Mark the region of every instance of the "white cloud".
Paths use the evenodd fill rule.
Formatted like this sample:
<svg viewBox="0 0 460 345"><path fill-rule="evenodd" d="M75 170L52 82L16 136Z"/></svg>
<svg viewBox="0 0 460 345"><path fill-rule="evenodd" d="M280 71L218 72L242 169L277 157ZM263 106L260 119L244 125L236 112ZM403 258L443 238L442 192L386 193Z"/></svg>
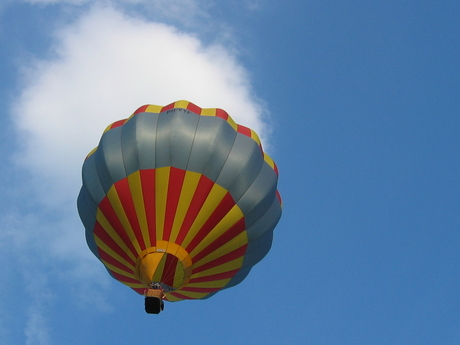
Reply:
<svg viewBox="0 0 460 345"><path fill-rule="evenodd" d="M224 47L218 45L204 46L197 37L178 31L172 27L162 24L145 22L139 18L128 17L110 8L95 7L74 24L59 31L54 59L50 61L35 61L26 72L24 89L13 110L15 123L20 132L23 150L19 156L20 162L29 168L40 181L34 181L44 200L49 204L59 205L75 198L80 184L80 166L86 154L95 146L103 129L113 121L128 117L138 106L150 103L164 105L176 100L187 99L202 107L218 107L226 109L236 121L254 129L263 137L265 129L262 119L262 105L254 100L246 71Z"/></svg>

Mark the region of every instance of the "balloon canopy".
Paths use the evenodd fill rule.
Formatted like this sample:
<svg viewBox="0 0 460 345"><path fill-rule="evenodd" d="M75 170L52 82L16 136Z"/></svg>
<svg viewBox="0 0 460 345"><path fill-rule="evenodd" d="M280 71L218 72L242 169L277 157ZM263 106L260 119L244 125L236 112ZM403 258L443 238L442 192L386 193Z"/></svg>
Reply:
<svg viewBox="0 0 460 345"><path fill-rule="evenodd" d="M82 169L83 184L78 199L78 211L86 230L86 238L89 248L104 265L112 277L141 294L153 283L160 284L168 301L207 298L220 290L241 283L253 266L267 254L272 244L273 231L281 215L281 199L277 189L278 171L274 162L263 150L257 134L249 128L239 125L222 109L203 109L187 101L179 101L165 106L147 105L139 108L129 118L111 124L104 132L98 146L87 156Z"/></svg>

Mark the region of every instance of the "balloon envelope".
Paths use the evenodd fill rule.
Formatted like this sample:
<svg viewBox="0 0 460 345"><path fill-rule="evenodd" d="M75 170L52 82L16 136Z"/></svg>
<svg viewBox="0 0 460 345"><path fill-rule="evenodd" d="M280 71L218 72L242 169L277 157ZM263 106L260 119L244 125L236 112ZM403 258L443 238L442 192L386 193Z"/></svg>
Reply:
<svg viewBox="0 0 460 345"><path fill-rule="evenodd" d="M147 105L139 108L130 118L113 123L105 131L97 148L88 155L82 169L83 184L78 199L78 210L85 227L88 246L115 279L142 294L151 283L160 283L169 301L206 298L222 289L236 285L244 279L252 267L267 254L271 246L274 228L281 215L281 201L277 188L278 173L275 163L263 150L257 134L249 128L236 124L226 112L220 109L203 109L187 101L179 101L166 106Z"/></svg>

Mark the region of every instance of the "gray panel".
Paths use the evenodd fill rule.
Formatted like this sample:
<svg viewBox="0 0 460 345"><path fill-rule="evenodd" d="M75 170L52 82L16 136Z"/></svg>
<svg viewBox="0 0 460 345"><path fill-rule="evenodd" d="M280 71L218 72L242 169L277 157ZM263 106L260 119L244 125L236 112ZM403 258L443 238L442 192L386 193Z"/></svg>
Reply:
<svg viewBox="0 0 460 345"><path fill-rule="evenodd" d="M215 117L209 117L201 116L199 122L192 152L191 161L188 168L193 167L192 171L200 172L210 179L215 182L221 171L230 152L236 137L236 132L225 120ZM192 159L201 162L208 160L206 165L199 170L195 170L192 164L195 164ZM209 134L206 134L206 130L215 135L214 139L210 140Z"/></svg>
<svg viewBox="0 0 460 345"><path fill-rule="evenodd" d="M185 109L178 108L174 113L166 114L166 116L170 116L172 121L171 154L171 166L181 169L186 170L188 164L193 143L200 116Z"/></svg>
<svg viewBox="0 0 460 345"><path fill-rule="evenodd" d="M96 219L97 206L94 201L89 192L84 185L81 189L77 199L77 206L79 215L84 226L89 229L93 229Z"/></svg>
<svg viewBox="0 0 460 345"><path fill-rule="evenodd" d="M128 176L139 169L139 162L137 146L136 141L136 118L134 117L127 121L121 128L121 143L122 155L124 166L125 171L127 176Z"/></svg>
<svg viewBox="0 0 460 345"><path fill-rule="evenodd" d="M246 231L248 236L248 240L250 245L255 239L267 232L272 232L279 220L281 216L281 207L279 202L277 198L274 198L272 205L268 208L264 214L253 223L247 227Z"/></svg>
<svg viewBox="0 0 460 345"><path fill-rule="evenodd" d="M212 117L204 116L200 116L198 122L188 164L187 170L202 173L208 164L213 152L216 139L219 135L222 127L225 125L223 120L219 121Z"/></svg>
<svg viewBox="0 0 460 345"><path fill-rule="evenodd" d="M173 110L170 111L162 113L159 116L157 128L156 133L155 162L156 168L171 166L171 138L173 127L173 116L164 116L169 114L169 112L173 113Z"/></svg>
<svg viewBox="0 0 460 345"><path fill-rule="evenodd" d="M139 167L135 170L152 169L156 168L155 150L156 146L156 134L159 114L153 113L138 113L129 121L134 120L136 127L136 141L137 151L139 162Z"/></svg>
<svg viewBox="0 0 460 345"><path fill-rule="evenodd" d="M94 201L87 189L83 186L80 192L77 200L78 212L81 220L84 225L85 229L85 233L86 241L88 246L95 256L99 258L99 256L97 248L93 234L94 227L96 220L96 214L97 206Z"/></svg>
<svg viewBox="0 0 460 345"><path fill-rule="evenodd" d="M273 170L268 164L264 163L263 167L252 185L248 189L244 195L236 202L245 215L246 224L249 226L262 216L268 208L272 205L273 201L276 197L277 177L276 173Z"/></svg>
<svg viewBox="0 0 460 345"><path fill-rule="evenodd" d="M99 178L106 193L114 183L126 177L126 173L124 167L121 146L121 127L117 127L106 132L102 137L97 150L94 154L95 155L97 171L98 171Z"/></svg>
<svg viewBox="0 0 460 345"><path fill-rule="evenodd" d="M96 204L99 204L101 200L105 197L106 194L100 180L96 167L96 153L94 153L86 159L83 165L82 172L82 176L83 184L87 189Z"/></svg>
<svg viewBox="0 0 460 345"><path fill-rule="evenodd" d="M84 187L83 187L79 195L77 200L78 212L82 222L85 227L85 233L87 244L88 246L95 256L99 258L99 256L97 248L93 234L94 225L96 221L95 212L96 214L96 209L94 206L93 201L91 197Z"/></svg>
<svg viewBox="0 0 460 345"><path fill-rule="evenodd" d="M259 146L254 140L247 136L240 133L238 133L233 145L232 149L218 177L216 183L220 185L229 191L235 201L238 201L251 185L259 173L264 163L264 160Z"/></svg>

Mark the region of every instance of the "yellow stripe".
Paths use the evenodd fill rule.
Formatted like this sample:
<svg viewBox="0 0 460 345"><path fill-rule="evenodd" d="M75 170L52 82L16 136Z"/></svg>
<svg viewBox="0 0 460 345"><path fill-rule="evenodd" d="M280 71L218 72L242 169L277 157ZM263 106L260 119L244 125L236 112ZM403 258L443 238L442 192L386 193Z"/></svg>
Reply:
<svg viewBox="0 0 460 345"><path fill-rule="evenodd" d="M196 273L191 276L191 279L209 276L225 272L231 271L236 269L240 269L242 265L244 260L244 256L243 256L236 259L218 266L212 268L207 270Z"/></svg>
<svg viewBox="0 0 460 345"><path fill-rule="evenodd" d="M148 287L142 284L138 284L125 282L119 281L123 284L131 288L146 288Z"/></svg>
<svg viewBox="0 0 460 345"><path fill-rule="evenodd" d="M162 240L164 231L164 225L166 210L167 196L170 172L170 167L157 168L155 174L155 192L156 224L156 240Z"/></svg>
<svg viewBox="0 0 460 345"><path fill-rule="evenodd" d="M102 259L103 264L109 269L114 272L118 273L129 278L136 279L138 279L132 274L130 274L127 272L118 268L103 260ZM118 278L117 279L118 281Z"/></svg>
<svg viewBox="0 0 460 345"><path fill-rule="evenodd" d="M142 251L136 238L133 230L124 210L116 190L115 185L114 185L108 190L107 197L114 210L114 211L128 236L138 254Z"/></svg>
<svg viewBox="0 0 460 345"><path fill-rule="evenodd" d="M96 219L102 227L107 233L124 252L134 261L136 260L136 259L125 243L118 234L113 228L106 218L102 211L98 208L97 210Z"/></svg>
<svg viewBox="0 0 460 345"><path fill-rule="evenodd" d="M206 116L216 116L216 108L207 108L205 109L201 109L201 114L199 115Z"/></svg>
<svg viewBox="0 0 460 345"><path fill-rule="evenodd" d="M206 282L195 283L191 283L187 284L186 288L190 287L190 288L194 287L199 288L221 288L228 284L228 283L230 280L230 278L227 279L217 280Z"/></svg>
<svg viewBox="0 0 460 345"><path fill-rule="evenodd" d="M243 232L216 250L192 265L192 269L197 268L218 258L242 246L248 242L247 235L246 231ZM193 261L193 256L192 259Z"/></svg>
<svg viewBox="0 0 460 345"><path fill-rule="evenodd" d="M151 246L149 232L145 210L141 181L140 177L140 173L141 172L137 171L128 176L128 182L132 197L136 213L137 218L140 226L142 235L146 248L148 248Z"/></svg>
<svg viewBox="0 0 460 345"><path fill-rule="evenodd" d="M99 147L96 147L90 151L86 157L87 158L91 156L98 148Z"/></svg>
<svg viewBox="0 0 460 345"><path fill-rule="evenodd" d="M94 235L95 240L96 244L99 248L105 252L110 256L128 268L134 270L135 268L132 264L127 261L122 257L114 251L101 240L98 236Z"/></svg>
<svg viewBox="0 0 460 345"><path fill-rule="evenodd" d="M265 162L267 162L274 171L275 168L275 164L273 160L269 155L264 152L264 158Z"/></svg>
<svg viewBox="0 0 460 345"><path fill-rule="evenodd" d="M187 105L188 106L190 102L189 101L181 100L180 101L176 101L174 104L174 108L182 108L187 109Z"/></svg>
<svg viewBox="0 0 460 345"><path fill-rule="evenodd" d="M197 216L189 230L186 236L181 244L182 247L186 248L202 227L216 208L227 192L224 188L216 184L214 184L209 194Z"/></svg>
<svg viewBox="0 0 460 345"><path fill-rule="evenodd" d="M191 202L201 176L201 174L193 172L187 171L185 175L184 181L181 192L172 228L170 239L171 242L175 242L179 233L181 227Z"/></svg>
<svg viewBox="0 0 460 345"><path fill-rule="evenodd" d="M177 289L178 288L180 288L184 281L184 268L181 262L179 261L178 261L175 268L175 272L173 282L173 287Z"/></svg>
<svg viewBox="0 0 460 345"><path fill-rule="evenodd" d="M193 257L204 249L208 246L217 238L236 223L244 216L242 212L238 206L234 205L232 209L228 212L214 228L199 244L190 254L191 257Z"/></svg>
<svg viewBox="0 0 460 345"><path fill-rule="evenodd" d="M261 143L260 139L258 135L254 130L250 129L251 131L251 137L260 147Z"/></svg>
<svg viewBox="0 0 460 345"><path fill-rule="evenodd" d="M176 292L182 295L195 299L201 299L210 294L208 293L204 293L190 292L181 290L177 290Z"/></svg>
<svg viewBox="0 0 460 345"><path fill-rule="evenodd" d="M110 130L112 125L114 124L112 123L106 127L103 132L103 134Z"/></svg>
<svg viewBox="0 0 460 345"><path fill-rule="evenodd" d="M154 113L160 113L163 107L164 106L154 105L148 105L145 110L145 112Z"/></svg>
<svg viewBox="0 0 460 345"><path fill-rule="evenodd" d="M237 131L238 126L237 125L235 121L229 116L227 120L228 123L232 126L235 131Z"/></svg>
<svg viewBox="0 0 460 345"><path fill-rule="evenodd" d="M184 299L176 297L171 295L172 294L166 293L165 294L168 301L173 302L181 301Z"/></svg>
<svg viewBox="0 0 460 345"><path fill-rule="evenodd" d="M166 260L167 255L163 254L161 254L161 258L159 254L160 259L154 274L152 278L152 281L160 282L163 273L164 267ZM152 255L156 255L154 254L149 254Z"/></svg>

